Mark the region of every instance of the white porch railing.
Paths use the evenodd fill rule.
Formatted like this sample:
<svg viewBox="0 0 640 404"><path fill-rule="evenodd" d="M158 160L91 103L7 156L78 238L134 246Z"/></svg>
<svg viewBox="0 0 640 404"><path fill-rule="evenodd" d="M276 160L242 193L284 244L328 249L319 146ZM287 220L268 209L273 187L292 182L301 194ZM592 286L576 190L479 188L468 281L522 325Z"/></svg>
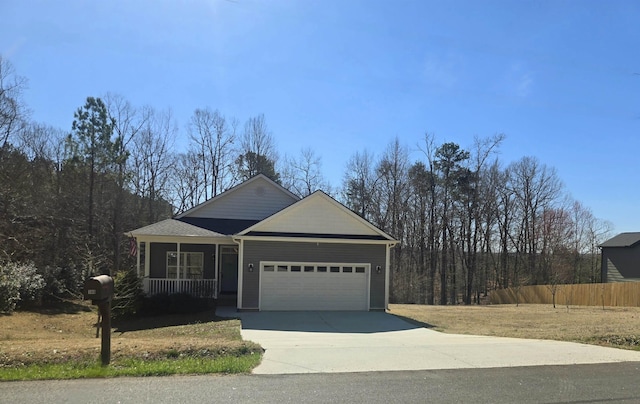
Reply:
<svg viewBox="0 0 640 404"><path fill-rule="evenodd" d="M163 293L171 294L180 293L184 293L189 294L195 297L204 298L217 298L217 280L213 279L198 279L194 280L190 279L143 278L143 290L148 295L153 295Z"/></svg>

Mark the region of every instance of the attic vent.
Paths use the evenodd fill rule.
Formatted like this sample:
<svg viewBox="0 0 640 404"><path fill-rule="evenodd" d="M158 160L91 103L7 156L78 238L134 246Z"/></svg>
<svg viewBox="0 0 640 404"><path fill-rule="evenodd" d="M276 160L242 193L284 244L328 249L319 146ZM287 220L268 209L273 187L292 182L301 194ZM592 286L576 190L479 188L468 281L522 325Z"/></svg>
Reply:
<svg viewBox="0 0 640 404"><path fill-rule="evenodd" d="M264 187L262 186L260 186L256 188L256 195L260 196L264 196L266 192Z"/></svg>

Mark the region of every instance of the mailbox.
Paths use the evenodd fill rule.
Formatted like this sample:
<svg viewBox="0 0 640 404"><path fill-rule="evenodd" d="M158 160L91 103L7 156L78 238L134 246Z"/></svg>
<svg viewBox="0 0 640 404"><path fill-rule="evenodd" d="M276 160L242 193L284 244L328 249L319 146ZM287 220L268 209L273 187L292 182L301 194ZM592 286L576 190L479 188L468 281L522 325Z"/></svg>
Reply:
<svg viewBox="0 0 640 404"><path fill-rule="evenodd" d="M113 278L107 275L99 275L101 276L92 277L86 280L84 284L84 295L85 299L91 299L94 304L101 301L110 301L112 297L113 293Z"/></svg>
<svg viewBox="0 0 640 404"><path fill-rule="evenodd" d="M110 361L111 347L111 301L114 290L114 285L113 278L107 275L99 275L101 276L91 277L85 281L83 290L85 299L91 299L93 304L97 305L99 310L99 320L98 322L102 329L101 354L101 359L104 366L108 365Z"/></svg>

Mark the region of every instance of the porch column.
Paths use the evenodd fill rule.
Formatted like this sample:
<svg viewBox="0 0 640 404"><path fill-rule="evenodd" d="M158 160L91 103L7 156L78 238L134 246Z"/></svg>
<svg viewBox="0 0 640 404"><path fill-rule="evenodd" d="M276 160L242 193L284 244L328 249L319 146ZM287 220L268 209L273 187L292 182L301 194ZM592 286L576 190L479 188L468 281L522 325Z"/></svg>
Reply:
<svg viewBox="0 0 640 404"><path fill-rule="evenodd" d="M214 244L214 276L216 284L216 298L220 292L221 288L219 269L220 253L220 248L219 244Z"/></svg>
<svg viewBox="0 0 640 404"><path fill-rule="evenodd" d="M136 251L136 264L137 272L136 272L139 278L141 276L140 265L140 261L141 247L140 249L141 244L137 238L136 239L137 248Z"/></svg>
<svg viewBox="0 0 640 404"><path fill-rule="evenodd" d="M150 274L150 266L151 246L151 242L147 241L146 243L145 241L145 253L144 272L144 276L145 278L149 278Z"/></svg>
<svg viewBox="0 0 640 404"><path fill-rule="evenodd" d="M181 279L180 272L181 274L181 250L180 252L181 243L179 242L177 242L177 270L176 279Z"/></svg>

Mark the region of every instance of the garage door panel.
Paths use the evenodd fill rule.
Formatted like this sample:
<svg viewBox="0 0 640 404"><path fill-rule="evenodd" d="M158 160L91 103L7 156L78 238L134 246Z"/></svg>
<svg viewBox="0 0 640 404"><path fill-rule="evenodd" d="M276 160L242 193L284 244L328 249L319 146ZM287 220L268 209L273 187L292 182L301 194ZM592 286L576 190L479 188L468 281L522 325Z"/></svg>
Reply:
<svg viewBox="0 0 640 404"><path fill-rule="evenodd" d="M311 264L315 266L313 272L269 271L263 271L264 265L261 265L261 310L368 310L368 267L362 272L325 272L316 272L315 268L326 265ZM358 265L362 268L362 264L326 264L327 267L333 266L348 267ZM300 265L309 265L311 263L295 264L279 263L275 265L288 265L288 267Z"/></svg>

